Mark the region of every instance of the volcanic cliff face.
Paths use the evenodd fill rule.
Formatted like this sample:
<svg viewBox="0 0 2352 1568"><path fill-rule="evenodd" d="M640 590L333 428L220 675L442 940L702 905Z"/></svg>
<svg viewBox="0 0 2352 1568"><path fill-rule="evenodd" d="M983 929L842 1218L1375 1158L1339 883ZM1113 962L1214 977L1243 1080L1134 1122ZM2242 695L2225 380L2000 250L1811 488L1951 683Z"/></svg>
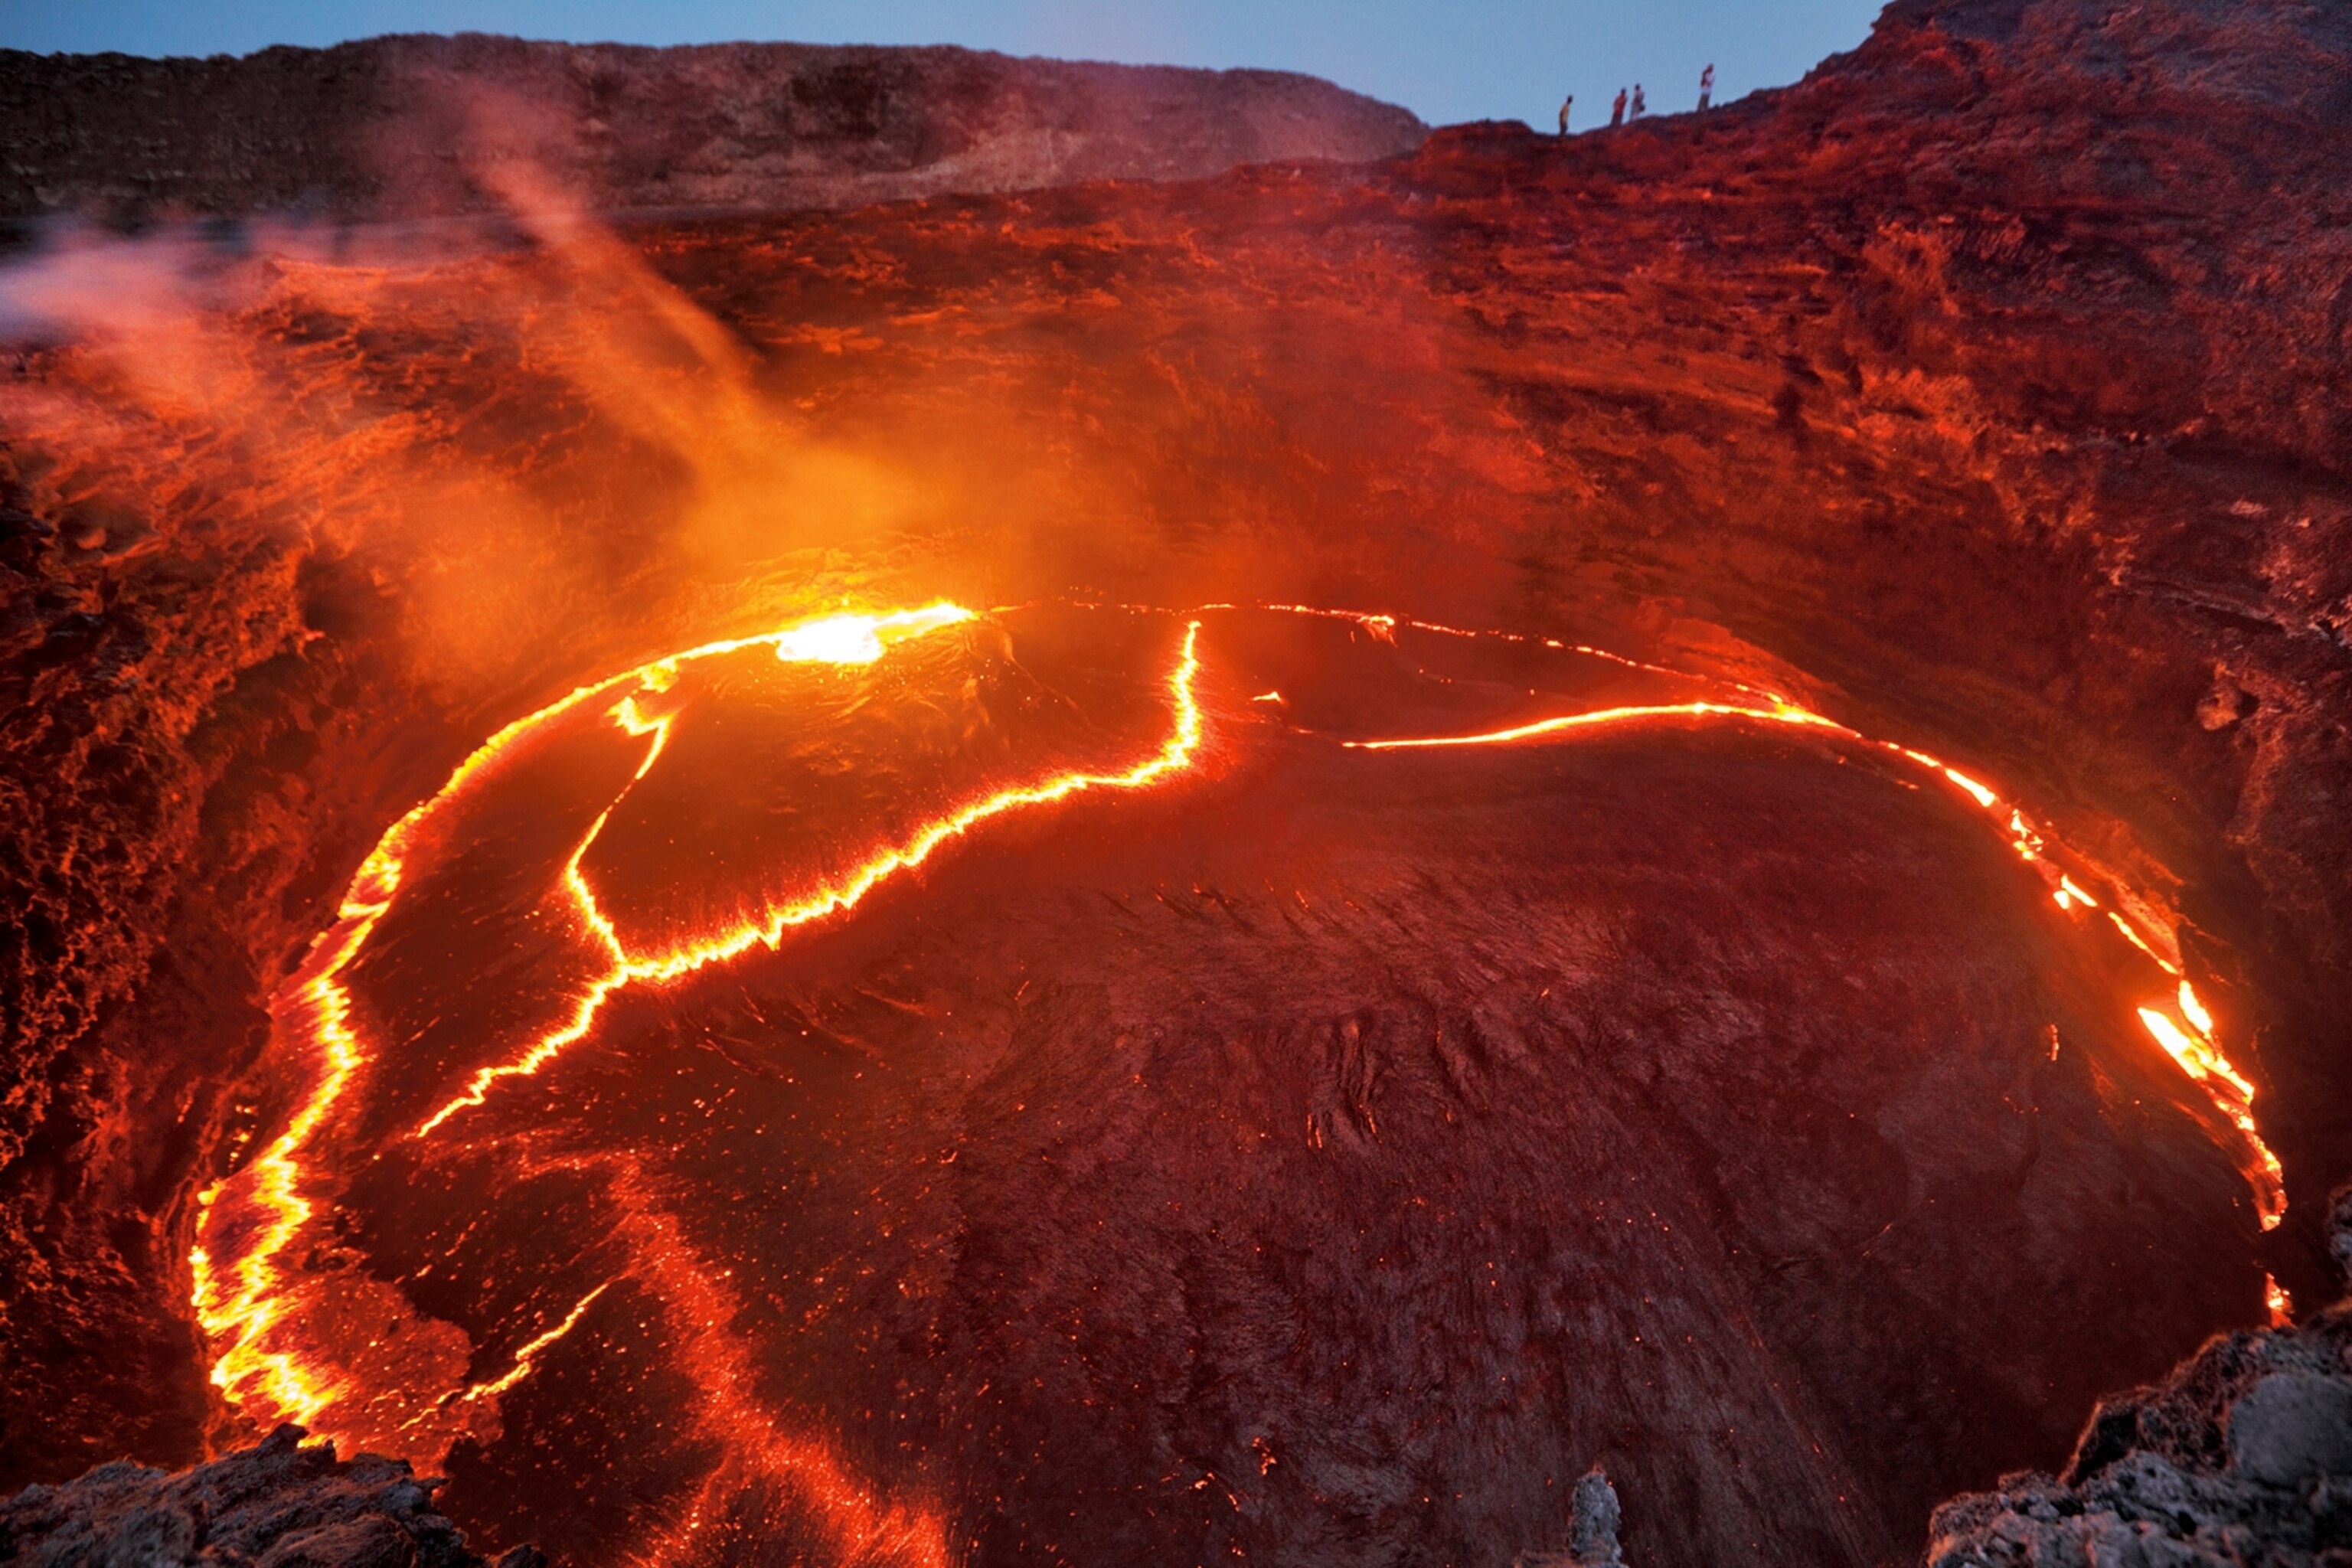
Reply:
<svg viewBox="0 0 2352 1568"><path fill-rule="evenodd" d="M26 342L9 389L9 1237L7 1463L27 1479L122 1453L178 1461L257 1413L210 1405L188 1302L198 1192L280 1136L314 1069L265 1012L378 837L485 736L582 683L841 601L1360 606L1558 639L1765 690L1996 783L2101 902L2055 906L2002 836L1829 752L1707 732L1363 773L1315 744L1452 681L1513 721L1524 700L1615 700L1529 669L1454 668L1403 637L1397 668L1286 732L1243 686L1204 689L1224 760L1193 795L981 842L830 934L612 1019L585 1123L551 1100L484 1100L506 1147L633 1150L630 1179L566 1174L504 1233L459 1217L488 1179L408 1150L338 1186L300 1268L422 1328L418 1364L477 1388L577 1307L573 1333L451 1458L453 1510L583 1549L659 1527L730 1456L662 1414L701 1409L689 1371L613 1382L676 1299L643 1259L664 1236L734 1283L759 1392L880 1498L936 1498L992 1561L1100 1541L1151 1550L1517 1552L1564 1539L1572 1479L1600 1459L1624 1491L1631 1561L1714 1561L1766 1538L1785 1562L1877 1561L1909 1551L1933 1499L2061 1456L2088 1402L2259 1316L2265 1268L2297 1296L2326 1290L2315 1210L2347 1159L2347 629L2352 19L2309 5L1952 2L1891 6L1868 45L1780 95L1564 142L1505 125L1452 130L1402 161L812 214L593 226L527 218L528 244L413 233L154 239L30 260L11 283ZM2179 978L2208 1004L2294 1202L2266 1237L2236 1132L2133 1019ZM671 1433L605 1516L561 1506L634 1417ZM423 1115L480 1060L438 1042L378 1102ZM1204 676L1248 668L1265 637L1202 611ZM790 1477L757 1488L728 1529L788 1531ZM747 1147L772 1158L738 1214L679 1196L739 1190ZM1086 678L1150 693L1166 647ZM2114 913L2156 952L2084 958ZM419 1270L487 1237L500 1267Z"/></svg>
<svg viewBox="0 0 2352 1568"><path fill-rule="evenodd" d="M278 212L347 217L430 216L500 208L521 180L608 210L835 207L950 193L1001 192L1096 180L1196 178L1246 163L1309 159L1362 162L1411 150L1426 129L1409 112L1291 72L1150 68L1016 58L966 49L740 44L662 49L464 35L387 37L317 50L287 47L199 60L0 53L0 137L11 150L0 187L0 216L98 211L135 217Z"/></svg>

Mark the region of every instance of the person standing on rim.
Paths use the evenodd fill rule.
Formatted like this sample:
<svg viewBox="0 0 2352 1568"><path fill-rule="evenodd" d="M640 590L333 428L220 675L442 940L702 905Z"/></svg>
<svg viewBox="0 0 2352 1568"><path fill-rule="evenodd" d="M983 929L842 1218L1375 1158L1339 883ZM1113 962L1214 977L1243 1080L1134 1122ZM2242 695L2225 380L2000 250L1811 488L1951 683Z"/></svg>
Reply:
<svg viewBox="0 0 2352 1568"><path fill-rule="evenodd" d="M1610 123L1612 128L1620 126L1624 122L1627 102L1627 94L1625 89L1621 88L1616 95L1612 107L1612 115Z"/></svg>
<svg viewBox="0 0 2352 1568"><path fill-rule="evenodd" d="M1645 97L1643 86L1637 82L1633 88L1629 116L1629 120L1637 120L1643 116L1646 111Z"/></svg>
<svg viewBox="0 0 2352 1568"><path fill-rule="evenodd" d="M1559 134L1563 137L1569 133L1569 123L1573 97L1572 93L1565 97L1559 111L1558 120Z"/></svg>
<svg viewBox="0 0 2352 1568"><path fill-rule="evenodd" d="M1704 68L1700 81L1700 88L1697 108L1703 113L1710 108L1715 72L1715 66L1710 62Z"/></svg>

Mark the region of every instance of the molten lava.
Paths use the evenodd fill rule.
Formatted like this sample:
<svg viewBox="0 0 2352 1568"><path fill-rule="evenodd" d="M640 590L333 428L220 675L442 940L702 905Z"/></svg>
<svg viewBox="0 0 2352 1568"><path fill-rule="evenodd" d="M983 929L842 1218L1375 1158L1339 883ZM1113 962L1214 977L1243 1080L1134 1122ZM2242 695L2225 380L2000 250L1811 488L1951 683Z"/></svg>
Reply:
<svg viewBox="0 0 2352 1568"><path fill-rule="evenodd" d="M1942 777L1986 812L2005 819L2005 829L2016 852L2051 881L2053 900L2062 910L2097 907L2098 901L2048 859L2043 837L1988 785L1924 752L1867 736L1768 692L1769 707L1710 701L1601 708L1471 734L1342 742L1349 748L1378 751L1505 744L1538 740L1587 729L1674 719L1720 719L1823 730L1846 742L1877 749ZM2246 1150L2245 1173L2254 1192L2262 1227L2273 1229L2284 1216L2286 1200L2282 1165L2263 1139L2252 1110L2256 1088L2229 1062L2213 1039L2213 1021L2185 978L2177 986L2177 1017L2161 999L2136 1009L2148 1034L2211 1099L2215 1107L2242 1135ZM2120 914L2108 917L2126 939L2171 976L2178 973ZM1395 627L1392 616L1365 616L1365 625L1385 636ZM1413 623L1423 629L1464 636L1457 629Z"/></svg>
<svg viewBox="0 0 2352 1568"><path fill-rule="evenodd" d="M851 908L882 879L923 862L939 846L992 817L1093 788L1136 789L1187 765L1200 739L1200 717L1190 689L1195 668L1193 632L1187 635L1184 654L1169 683L1176 721L1174 732L1159 752L1117 773L1067 773L993 794L926 824L908 841L880 849L835 883L796 892L753 919L655 953L632 953L600 906L579 865L603 831L610 811L597 818L564 868L564 881L583 922L611 953L612 968L589 984L572 1017L510 1063L479 1069L464 1092L436 1110L416 1130L423 1138L467 1106L478 1105L498 1079L533 1074L564 1047L586 1034L608 994L630 983L665 983L737 956L756 943L772 950L788 930ZM886 642L970 620L971 613L950 605L880 617L842 615L775 635L777 656L782 660L858 665L880 658ZM612 710L617 722L630 734L654 736L635 777L643 780L659 756L667 735L667 720L645 721L632 693ZM635 672L646 695L667 689L681 661L750 645L740 642L695 650Z"/></svg>
<svg viewBox="0 0 2352 1568"><path fill-rule="evenodd" d="M257 1425L290 1419L348 1442L437 1462L456 1444L498 1442L499 1400L588 1341L660 1358L645 1374L685 1379L701 1474L667 1484L646 1563L693 1558L751 1491L778 1494L842 1559L943 1563L956 1557L942 1506L843 1452L820 1413L767 1395L743 1320L754 1308L672 1210L678 1194L627 1149L571 1144L548 1125L572 1092L555 1084L523 1100L522 1080L562 1079L564 1053L597 1033L623 997L656 998L805 929L832 924L976 828L1084 795L1144 793L1199 767L1208 738L1207 675L1233 723L1366 756L1528 746L1584 734L1721 722L1796 731L1933 775L1992 818L2013 852L2040 873L2083 941L2111 927L2169 979L2179 972L2154 942L2085 889L2116 884L2084 858L2059 849L2000 792L1927 753L1868 737L1772 692L1558 642L1300 606L1055 612L1086 633L1036 630L1083 702L994 645L1024 611L987 616L943 604L887 614L842 614L699 647L590 684L499 731L386 834L272 1012L283 1058L309 1076L283 1130L253 1162L205 1194L194 1267L196 1313L213 1345L213 1382ZM501 1184L589 1184L622 1265L551 1301L533 1287L529 1336L486 1367L470 1338L412 1305L457 1266L477 1222L396 1281L370 1271L367 1237L338 1217L355 1183L421 1178L450 1161L450 1172L502 1168ZM1360 698L1263 653L1280 622L1334 621L1394 649L1401 631L1590 662L1614 679L1699 688L1700 697L1617 701L1429 732L1394 733L1411 715L1376 689ZM2252 1117L2253 1086L2223 1056L2201 999L2185 979L2137 1010L2144 1026L2242 1137L2261 1223L2273 1226L2284 1205L2277 1168ZM651 803L696 725L774 745L786 766L691 773L677 795ZM510 944L520 965L495 995L454 981L427 936L463 914L491 957ZM1172 660L1156 682L1157 742L1136 749L1145 684L1118 666L1181 622ZM709 849L686 894L658 886L700 833ZM678 814L713 794L741 801L698 829ZM1459 702L1452 678L1424 670L1435 704ZM1067 653L1101 623L1117 634L1081 658ZM1325 1149L1325 1122L1308 1116L1310 1145ZM739 864L745 842L774 852Z"/></svg>
<svg viewBox="0 0 2352 1568"><path fill-rule="evenodd" d="M199 1245L192 1255L198 1320L216 1342L213 1381L233 1400L265 1418L292 1420L383 1448L396 1447L428 1418L413 1415L390 1434L366 1419L347 1425L351 1405L381 1406L393 1392L358 1387L351 1372L303 1343L303 1324L290 1321L285 1257L316 1211L304 1192L303 1153L373 1055L350 1026L351 1000L338 978L360 953L398 893L413 847L440 812L541 730L614 691L626 691L607 711L625 734L651 741L622 792L599 813L563 864L562 880L580 925L609 956L609 967L585 984L563 1024L541 1035L512 1060L478 1068L459 1093L423 1120L414 1135L425 1138L462 1110L479 1105L500 1079L532 1076L591 1029L609 996L625 986L670 983L761 944L772 950L787 931L853 908L884 879L921 864L940 846L992 818L1092 790L1140 790L1190 765L1203 731L1193 691L1199 623L1190 625L1166 686L1172 727L1159 749L1120 770L1052 772L954 806L898 842L879 846L835 878L779 892L756 917L647 953L628 949L581 868L623 795L649 773L666 748L673 716L648 717L640 703L672 690L687 665L766 646L782 664L874 665L897 643L973 621L972 612L945 604L882 615L843 614L801 623L767 636L713 642L581 689L501 731L463 763L441 792L398 822L365 863L341 913L275 1011L281 1029L311 1042L321 1068L314 1089L287 1129L245 1172L203 1194ZM842 1479L820 1444L766 1445L772 1468L801 1481L860 1554L880 1540L921 1545L915 1561L941 1562L934 1530L903 1521ZM556 1325L516 1351L509 1372L442 1398L440 1407L496 1397L528 1375L539 1352L571 1331L609 1285L598 1285ZM694 1272L654 1269L667 1282Z"/></svg>

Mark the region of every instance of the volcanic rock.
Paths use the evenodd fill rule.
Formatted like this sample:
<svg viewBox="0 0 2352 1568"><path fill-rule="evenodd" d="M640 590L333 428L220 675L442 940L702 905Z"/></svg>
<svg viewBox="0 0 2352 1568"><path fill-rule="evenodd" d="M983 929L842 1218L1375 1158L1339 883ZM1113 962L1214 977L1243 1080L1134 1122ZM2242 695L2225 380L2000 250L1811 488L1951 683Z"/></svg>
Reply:
<svg viewBox="0 0 2352 1568"><path fill-rule="evenodd" d="M2081 1563L2229 1568L2257 1562L2281 1568L2337 1568L2352 1560L2352 1299L2289 1327L2219 1336L2162 1383L2102 1402L2063 1476L2026 1472L2003 1477L1997 1491L1957 1498L1936 1510L1927 1558L1929 1568L2021 1568L2027 1564ZM2352 1223L2337 1228L2338 1245L2352 1248Z"/></svg>
<svg viewBox="0 0 2352 1568"><path fill-rule="evenodd" d="M1426 129L1409 112L1297 74L1028 60L961 48L733 44L670 48L551 43L470 34L386 37L320 49L276 47L241 58L155 59L0 51L0 217L83 212L123 217L174 215L417 217L503 207L519 195L606 210L838 207L941 194L1011 191L1092 180L1199 178L1244 163L1307 159L1360 162L1411 150Z"/></svg>
<svg viewBox="0 0 2352 1568"><path fill-rule="evenodd" d="M126 1462L105 1465L62 1487L31 1486L0 1504L0 1560L26 1568L63 1568L82 1564L136 1564L145 1568L492 1568L491 1562L467 1550L462 1533L431 1503L436 1480L416 1480L408 1463L366 1455L338 1462L331 1443L302 1447L300 1428L286 1426L259 1445L173 1476ZM520 1546L496 1558L495 1568L544 1568L544 1556Z"/></svg>

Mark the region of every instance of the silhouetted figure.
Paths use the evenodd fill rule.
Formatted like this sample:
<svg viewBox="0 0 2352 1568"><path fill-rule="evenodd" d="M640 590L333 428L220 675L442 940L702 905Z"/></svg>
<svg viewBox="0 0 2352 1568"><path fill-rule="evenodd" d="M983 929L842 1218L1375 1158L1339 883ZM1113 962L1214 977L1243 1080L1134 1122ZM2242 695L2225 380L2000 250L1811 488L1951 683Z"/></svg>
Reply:
<svg viewBox="0 0 2352 1568"><path fill-rule="evenodd" d="M1621 88L1616 95L1612 107L1610 124L1612 128L1621 126L1624 121L1628 100L1626 90Z"/></svg>
<svg viewBox="0 0 2352 1568"><path fill-rule="evenodd" d="M1638 120L1647 111L1644 92L1642 85L1637 82L1633 88L1629 116L1629 120Z"/></svg>
<svg viewBox="0 0 2352 1568"><path fill-rule="evenodd" d="M1569 133L1569 121L1574 96L1571 94L1564 99L1559 111L1558 120L1559 134L1563 137Z"/></svg>
<svg viewBox="0 0 2352 1568"><path fill-rule="evenodd" d="M1697 109L1703 112L1710 109L1715 73L1715 66L1710 62L1702 72Z"/></svg>

